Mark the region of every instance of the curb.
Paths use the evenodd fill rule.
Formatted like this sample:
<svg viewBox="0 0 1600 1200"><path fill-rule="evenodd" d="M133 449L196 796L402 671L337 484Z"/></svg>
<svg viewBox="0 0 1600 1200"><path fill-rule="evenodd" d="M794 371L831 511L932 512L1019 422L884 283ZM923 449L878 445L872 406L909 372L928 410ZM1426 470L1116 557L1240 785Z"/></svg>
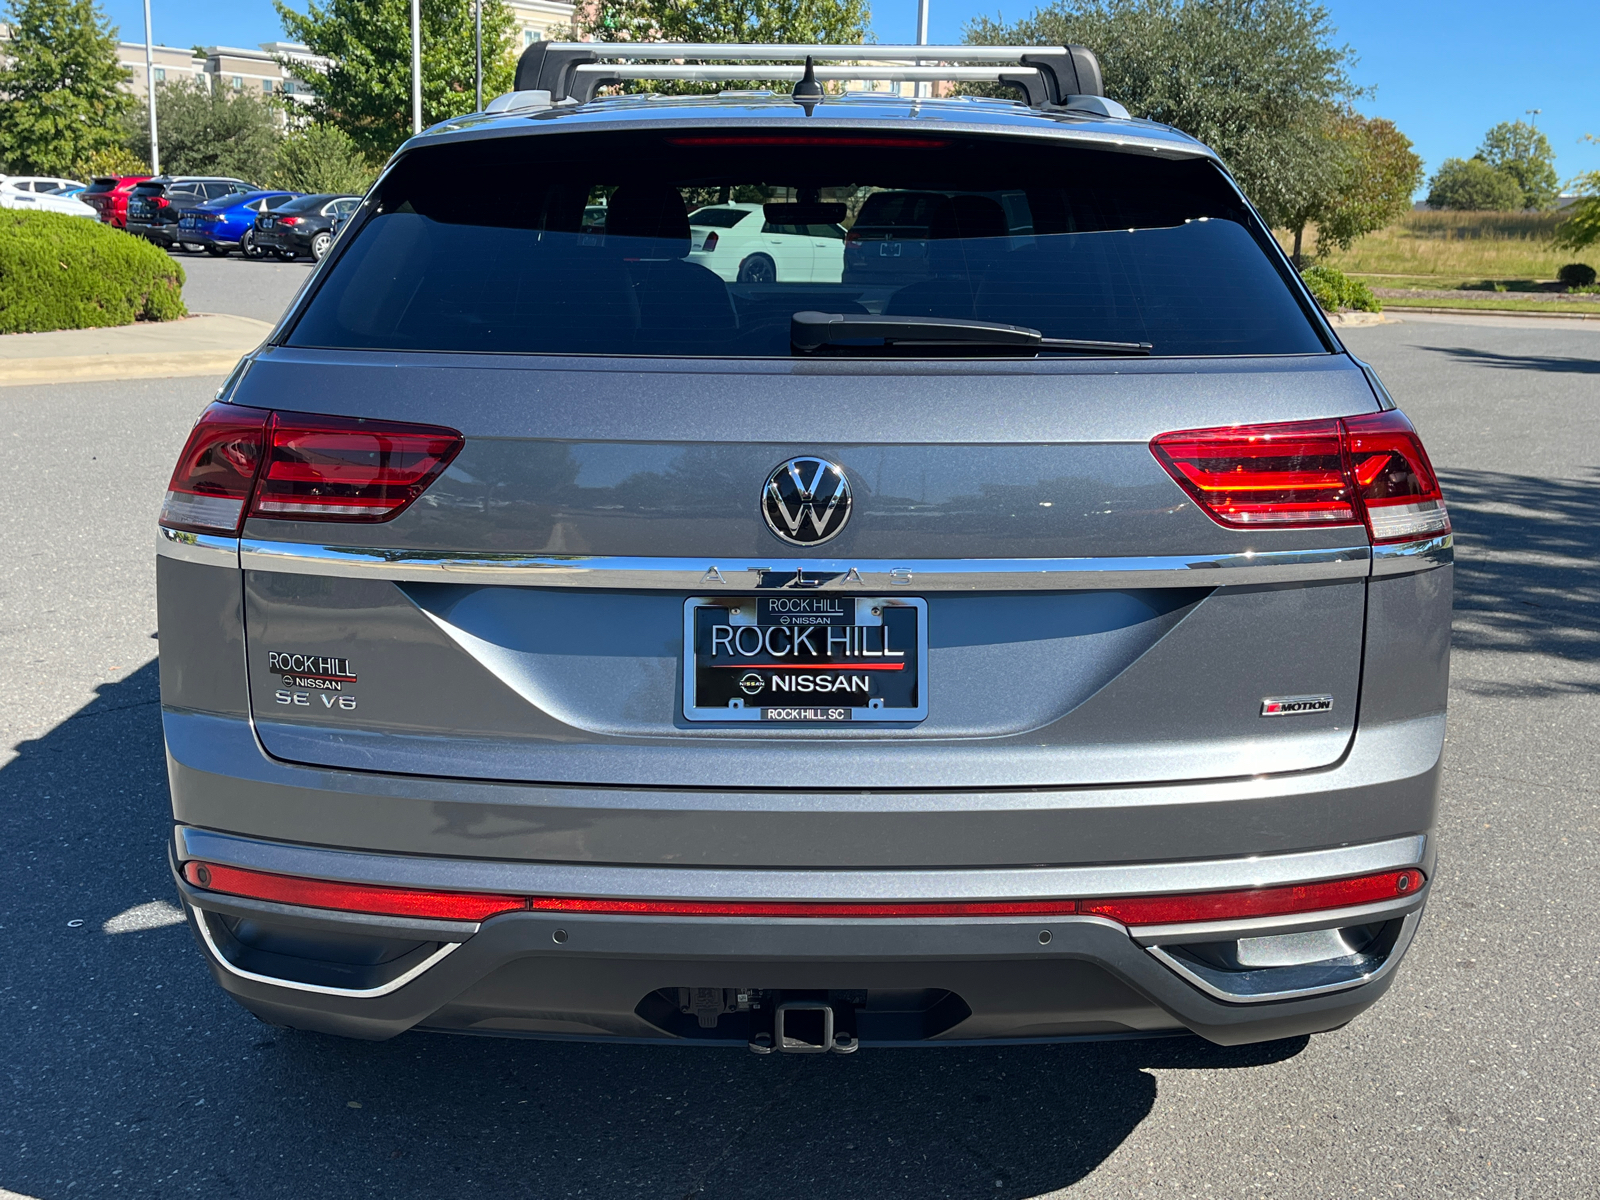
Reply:
<svg viewBox="0 0 1600 1200"><path fill-rule="evenodd" d="M1538 312L1516 309L1469 308L1413 305L1387 307L1385 312L1397 315L1409 312L1450 315L1514 317L1536 320L1557 320L1600 321L1600 312L1588 313L1562 312Z"/></svg>
<svg viewBox="0 0 1600 1200"><path fill-rule="evenodd" d="M124 379L224 375L232 370L243 354L204 352L183 354L96 355L16 360L0 363L0 387L59 383L107 381Z"/></svg>

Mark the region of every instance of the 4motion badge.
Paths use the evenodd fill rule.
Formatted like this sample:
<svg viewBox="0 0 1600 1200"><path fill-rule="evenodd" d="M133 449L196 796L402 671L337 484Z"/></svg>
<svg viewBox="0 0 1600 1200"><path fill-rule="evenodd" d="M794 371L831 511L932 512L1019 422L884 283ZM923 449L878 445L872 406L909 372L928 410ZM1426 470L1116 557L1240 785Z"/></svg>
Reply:
<svg viewBox="0 0 1600 1200"><path fill-rule="evenodd" d="M820 544L836 536L849 520L852 504L851 488L843 469L834 463L814 457L796 457L780 465L769 475L762 493L762 512L768 526L777 537L790 544L808 546Z"/></svg>
<svg viewBox="0 0 1600 1200"><path fill-rule="evenodd" d="M1331 712L1333 706L1333 695L1304 695L1286 697L1264 698L1261 703L1260 717L1279 717Z"/></svg>

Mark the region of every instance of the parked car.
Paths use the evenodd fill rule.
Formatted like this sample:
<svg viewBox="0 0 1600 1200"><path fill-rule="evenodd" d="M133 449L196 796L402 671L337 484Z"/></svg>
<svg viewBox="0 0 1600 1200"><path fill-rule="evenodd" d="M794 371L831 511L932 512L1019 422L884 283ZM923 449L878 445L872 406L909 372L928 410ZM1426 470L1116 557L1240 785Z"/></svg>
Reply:
<svg viewBox="0 0 1600 1200"><path fill-rule="evenodd" d="M1370 368L1354 359L1215 152L1172 127L1131 118L1102 94L1098 64L1081 46L1001 50L961 75L1028 84L1030 102L889 95L588 98L587 46L524 55L511 110L440 125L408 141L272 333L229 377L180 450L158 523L159 646L176 889L211 976L246 1008L271 1024L372 1039L423 1030L818 1053L875 1045L986 1045L1194 1032L1221 1045L1290 1038L1344 1026L1391 987L1432 891L1447 696L1453 553L1449 515L1420 437ZM873 194L919 194L951 215L928 270L905 280L823 280L738 284L694 260L692 208L724 190L763 206L736 222L868 212ZM601 47L693 73L681 43ZM713 47L753 75L796 48ZM961 61L960 48L872 46L881 55ZM584 224L605 197L604 236ZM634 80L627 60L597 78Z"/></svg>
<svg viewBox="0 0 1600 1200"><path fill-rule="evenodd" d="M726 203L699 208L690 214L691 250L688 260L708 268L726 281L743 283L840 282L846 233L841 225L823 222L804 224L770 221L765 217L762 203Z"/></svg>
<svg viewBox="0 0 1600 1200"><path fill-rule="evenodd" d="M93 218L98 216L93 208L66 194L68 190L84 186L74 181L56 177L18 176L0 176L0 208L53 212L67 215Z"/></svg>
<svg viewBox="0 0 1600 1200"><path fill-rule="evenodd" d="M163 176L136 183L128 197L125 229L165 247L179 245L196 252L202 247L198 242L179 242L177 228L183 211L224 197L262 191L258 186L230 177Z"/></svg>
<svg viewBox="0 0 1600 1200"><path fill-rule="evenodd" d="M924 190L885 190L868 195L850 229L843 248L843 279L855 283L905 284L939 274L941 249L955 250L961 240L1006 238L1031 234L1026 197L1022 192L959 193Z"/></svg>
<svg viewBox="0 0 1600 1200"><path fill-rule="evenodd" d="M263 252L255 243L254 222L260 214L277 210L298 197L299 193L283 191L260 191L231 195L181 210L175 237L183 242L201 246L214 256L224 256L234 249L251 258L261 257Z"/></svg>
<svg viewBox="0 0 1600 1200"><path fill-rule="evenodd" d="M261 213L255 220L254 235L256 245L264 252L271 252L286 261L304 254L319 262L333 244L335 218L353 214L360 205L362 197L334 194L300 196L274 211Z"/></svg>
<svg viewBox="0 0 1600 1200"><path fill-rule="evenodd" d="M96 177L91 181L81 199L95 209L101 221L119 228L126 227L129 196L136 185L150 178L147 174L127 176L106 176Z"/></svg>

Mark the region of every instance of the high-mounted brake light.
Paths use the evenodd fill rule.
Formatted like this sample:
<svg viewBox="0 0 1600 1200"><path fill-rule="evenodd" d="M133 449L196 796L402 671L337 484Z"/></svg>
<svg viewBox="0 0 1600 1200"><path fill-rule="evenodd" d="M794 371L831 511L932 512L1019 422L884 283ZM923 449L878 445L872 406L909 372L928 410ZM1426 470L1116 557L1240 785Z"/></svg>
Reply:
<svg viewBox="0 0 1600 1200"><path fill-rule="evenodd" d="M798 135L775 134L771 135L709 135L668 137L668 143L676 146L695 147L769 146L776 147L843 147L933 149L946 147L949 143L944 139L887 136L823 135Z"/></svg>
<svg viewBox="0 0 1600 1200"><path fill-rule="evenodd" d="M378 522L394 518L422 494L460 450L465 440L457 431L441 427L267 411L218 402L209 406L194 428L174 470L160 518L162 526L194 532L238 535L246 516L295 520Z"/></svg>
<svg viewBox="0 0 1600 1200"><path fill-rule="evenodd" d="M1414 867L1348 879L1217 892L1085 900L876 902L662 900L514 895L420 890L287 876L191 860L183 866L184 878L194 886L230 895L353 912L475 921L509 911L606 915L757 917L812 919L1093 915L1136 926L1240 919L1338 909L1416 895L1426 878Z"/></svg>
<svg viewBox="0 0 1600 1200"><path fill-rule="evenodd" d="M1342 419L1223 427L1163 433L1150 442L1153 455L1207 515L1220 524L1235 528L1307 528L1365 522L1374 544L1439 535L1451 529L1437 479L1416 432L1401 412L1393 411Z"/></svg>

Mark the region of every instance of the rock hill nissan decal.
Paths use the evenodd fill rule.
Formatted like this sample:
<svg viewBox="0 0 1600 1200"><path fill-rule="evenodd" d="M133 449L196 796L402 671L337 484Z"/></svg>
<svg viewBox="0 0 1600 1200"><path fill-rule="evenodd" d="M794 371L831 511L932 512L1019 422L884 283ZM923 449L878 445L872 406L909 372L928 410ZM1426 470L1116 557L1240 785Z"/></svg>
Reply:
<svg viewBox="0 0 1600 1200"><path fill-rule="evenodd" d="M762 493L762 512L768 526L777 537L790 544L807 546L820 544L837 536L849 519L852 505L851 489L843 469L834 463L814 457L796 457L780 465L769 475Z"/></svg>

